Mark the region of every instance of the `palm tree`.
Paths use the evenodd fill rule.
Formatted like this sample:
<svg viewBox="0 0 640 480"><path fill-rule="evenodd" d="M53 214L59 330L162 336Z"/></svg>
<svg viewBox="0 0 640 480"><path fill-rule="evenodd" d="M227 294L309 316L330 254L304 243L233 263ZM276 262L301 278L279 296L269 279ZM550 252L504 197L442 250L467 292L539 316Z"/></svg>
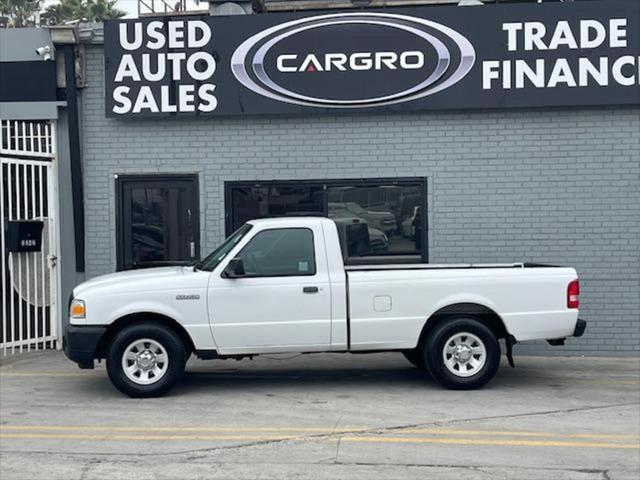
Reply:
<svg viewBox="0 0 640 480"><path fill-rule="evenodd" d="M37 0L0 0L0 27L18 28L22 27L35 26L35 14L40 10L40 2Z"/></svg>
<svg viewBox="0 0 640 480"><path fill-rule="evenodd" d="M53 24L62 23L65 21L75 19L75 13L81 10L81 0L63 0L59 3L47 6L42 15L42 24Z"/></svg>
<svg viewBox="0 0 640 480"><path fill-rule="evenodd" d="M87 1L88 18L93 21L98 22L110 19L123 17L127 13L114 7L118 0L93 0L91 1Z"/></svg>
<svg viewBox="0 0 640 480"><path fill-rule="evenodd" d="M43 22L50 24L58 24L72 20L83 20L93 22L100 22L109 19L123 17L127 13L115 7L118 0L61 0L60 3L48 6L42 16Z"/></svg>

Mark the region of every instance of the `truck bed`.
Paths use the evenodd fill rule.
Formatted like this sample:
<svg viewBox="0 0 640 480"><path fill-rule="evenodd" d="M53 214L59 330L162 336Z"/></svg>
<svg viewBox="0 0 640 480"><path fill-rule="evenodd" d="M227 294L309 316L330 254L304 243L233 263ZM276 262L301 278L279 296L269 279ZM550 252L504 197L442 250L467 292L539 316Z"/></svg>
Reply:
<svg viewBox="0 0 640 480"><path fill-rule="evenodd" d="M363 265L346 267L350 345L352 349L397 349L415 347L407 344L407 340L416 340L425 321L441 309L453 305L481 306L498 313L508 331L518 341L566 337L572 335L577 319L577 310L567 309L567 286L578 274L571 268L522 263L488 264L449 264Z"/></svg>

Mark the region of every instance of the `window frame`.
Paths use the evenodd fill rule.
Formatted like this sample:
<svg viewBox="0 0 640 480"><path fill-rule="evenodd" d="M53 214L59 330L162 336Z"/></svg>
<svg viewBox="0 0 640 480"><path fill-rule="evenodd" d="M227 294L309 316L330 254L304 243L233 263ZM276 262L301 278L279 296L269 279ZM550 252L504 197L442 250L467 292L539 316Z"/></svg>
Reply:
<svg viewBox="0 0 640 480"><path fill-rule="evenodd" d="M253 240L263 233L271 231L284 230L305 230L309 232L311 236L311 241L313 264L313 272L307 273L268 275L246 274L234 280L249 278L253 279L258 278L273 278L296 277L312 277L318 275L318 270L315 245L315 238L314 231L308 227L274 227L272 228L267 228L257 231L241 248L229 261L232 259L238 258L246 248L250 245Z"/></svg>
<svg viewBox="0 0 640 480"><path fill-rule="evenodd" d="M419 187L422 197L420 205L422 214L421 218L422 232L420 253L392 253L382 256L370 256L361 258L373 259L377 257L402 259L418 257L422 263L429 263L428 236L429 232L428 211L428 177L374 177L368 178L318 179L293 180L243 181L224 181L225 207L225 230L226 236L233 232L234 217L232 192L234 188L278 187L295 186L322 187L323 193L323 211L321 216L328 217L328 193L330 188L343 186L358 187L373 187L380 186ZM259 218L270 218L267 216Z"/></svg>

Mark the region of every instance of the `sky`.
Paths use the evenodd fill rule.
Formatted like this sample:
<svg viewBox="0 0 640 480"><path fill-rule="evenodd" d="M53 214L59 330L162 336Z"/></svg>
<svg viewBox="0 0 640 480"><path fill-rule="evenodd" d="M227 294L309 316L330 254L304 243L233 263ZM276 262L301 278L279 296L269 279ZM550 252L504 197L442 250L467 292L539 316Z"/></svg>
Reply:
<svg viewBox="0 0 640 480"><path fill-rule="evenodd" d="M136 18L138 11L138 0L118 0L116 6L118 8L122 10L127 12L127 16L124 18ZM59 3L59 0L44 0L45 7L51 4ZM195 7L195 2L192 0L188 0L187 5L190 9ZM156 8L160 8L161 0L155 0ZM167 0L168 5L172 5L176 3L176 0ZM200 8L205 9L207 6L205 2L201 2ZM152 2L152 0L143 0L150 5ZM142 11L144 12L144 8Z"/></svg>

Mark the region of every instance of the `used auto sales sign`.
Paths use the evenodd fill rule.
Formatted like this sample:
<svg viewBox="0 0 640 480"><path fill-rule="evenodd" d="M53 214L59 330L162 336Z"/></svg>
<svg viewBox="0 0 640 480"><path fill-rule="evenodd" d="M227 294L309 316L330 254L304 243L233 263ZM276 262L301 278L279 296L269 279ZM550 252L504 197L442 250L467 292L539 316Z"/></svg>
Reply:
<svg viewBox="0 0 640 480"><path fill-rule="evenodd" d="M640 104L640 1L602 1L442 8L422 7L396 9L231 16L184 16L105 22L106 115L114 117L166 115L236 115L351 112L366 110L419 110Z"/></svg>

